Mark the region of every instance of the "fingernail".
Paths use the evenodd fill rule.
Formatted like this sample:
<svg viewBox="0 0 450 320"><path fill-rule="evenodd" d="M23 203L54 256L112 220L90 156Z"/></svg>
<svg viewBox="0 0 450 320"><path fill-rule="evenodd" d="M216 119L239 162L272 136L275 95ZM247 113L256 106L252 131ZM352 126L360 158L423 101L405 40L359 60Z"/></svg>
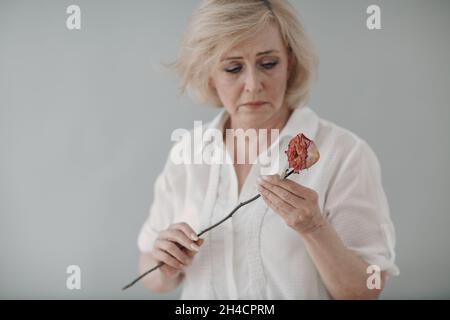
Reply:
<svg viewBox="0 0 450 320"><path fill-rule="evenodd" d="M191 244L191 247L193 250L198 252L200 248L196 245L195 244Z"/></svg>
<svg viewBox="0 0 450 320"><path fill-rule="evenodd" d="M267 181L270 181L270 176L266 175L263 175L262 178L263 179Z"/></svg>
<svg viewBox="0 0 450 320"><path fill-rule="evenodd" d="M196 234L192 233L191 236L190 236L193 241L197 241L198 240L198 236Z"/></svg>

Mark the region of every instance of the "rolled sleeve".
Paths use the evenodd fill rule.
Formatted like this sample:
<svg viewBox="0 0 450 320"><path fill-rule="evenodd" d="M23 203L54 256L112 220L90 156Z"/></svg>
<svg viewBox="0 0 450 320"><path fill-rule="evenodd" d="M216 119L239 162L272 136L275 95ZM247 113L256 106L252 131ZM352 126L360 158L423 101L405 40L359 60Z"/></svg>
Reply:
<svg viewBox="0 0 450 320"><path fill-rule="evenodd" d="M354 147L344 159L328 191L325 204L325 215L330 223L335 229L346 246L357 254L370 265L377 265L383 271L390 275L399 275L399 270L395 263L395 230L391 220L388 202L382 184L380 165L376 155L369 145L363 140L359 140Z"/></svg>
<svg viewBox="0 0 450 320"><path fill-rule="evenodd" d="M157 237L160 231L168 227L173 219L173 213L174 211L173 204L170 200L171 188L167 178L167 174L163 171L157 178L154 184L154 199L149 211L149 215L147 219L144 223L140 231L138 238L138 247L141 252L150 252Z"/></svg>
<svg viewBox="0 0 450 320"><path fill-rule="evenodd" d="M153 201L149 210L149 215L140 230L137 241L138 247L141 252L150 252L160 231L169 227L174 221L176 217L175 214L180 206L179 202L184 192L184 184L182 174L183 170L182 165L174 164L171 160L170 152L163 170L158 176L154 183L153 196Z"/></svg>

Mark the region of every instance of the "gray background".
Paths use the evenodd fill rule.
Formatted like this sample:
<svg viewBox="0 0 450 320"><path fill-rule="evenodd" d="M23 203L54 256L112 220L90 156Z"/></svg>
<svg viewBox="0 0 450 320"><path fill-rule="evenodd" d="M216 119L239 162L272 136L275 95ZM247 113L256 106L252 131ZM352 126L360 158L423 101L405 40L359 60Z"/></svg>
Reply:
<svg viewBox="0 0 450 320"><path fill-rule="evenodd" d="M179 292L156 296L138 285L123 293L119 289L136 275L138 254L136 243L137 234L152 201L154 180L162 168L171 144L170 135L175 128L192 128L194 120L208 121L217 113L216 109L200 106L186 98L177 96L177 78L159 65L176 58L179 40L188 18L198 1L11 1L0 0L0 298L75 299L84 298L143 299L178 298ZM450 178L449 157L450 46L448 41L450 5L449 0L343 1L292 0L319 52L321 60L319 78L314 87L310 105L322 117L349 129L368 141L376 152L382 165L383 181L397 233L397 261L402 275L390 279L382 295L383 299L434 298L450 298L449 201ZM381 5L383 30L370 31L365 27L366 9L371 3ZM82 290L66 290L66 267L72 264L80 265L82 272ZM81 6L82 29L77 32L66 29L66 7L72 4Z"/></svg>

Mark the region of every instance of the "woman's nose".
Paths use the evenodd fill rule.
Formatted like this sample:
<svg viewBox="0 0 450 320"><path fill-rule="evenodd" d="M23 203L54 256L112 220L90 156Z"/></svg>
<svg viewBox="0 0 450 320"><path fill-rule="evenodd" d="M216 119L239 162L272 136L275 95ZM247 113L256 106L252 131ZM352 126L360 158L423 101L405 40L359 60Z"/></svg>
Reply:
<svg viewBox="0 0 450 320"><path fill-rule="evenodd" d="M245 85L246 91L251 92L257 92L261 91L262 87L261 79L257 71L253 69L249 69L247 73L246 72Z"/></svg>

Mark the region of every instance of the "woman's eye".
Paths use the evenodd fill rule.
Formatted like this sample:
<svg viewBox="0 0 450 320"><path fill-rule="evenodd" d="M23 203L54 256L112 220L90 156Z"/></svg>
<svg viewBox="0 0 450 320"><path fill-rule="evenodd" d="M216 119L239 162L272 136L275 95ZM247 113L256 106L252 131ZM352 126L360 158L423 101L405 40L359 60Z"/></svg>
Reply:
<svg viewBox="0 0 450 320"><path fill-rule="evenodd" d="M241 69L241 67L234 67L236 68L231 68L225 69L226 72L233 73L238 73Z"/></svg>
<svg viewBox="0 0 450 320"><path fill-rule="evenodd" d="M271 69L277 65L278 63L278 61L273 61L275 62L262 63L261 65L266 69ZM241 66L238 66L233 68L228 68L224 70L229 73L233 73L235 74L240 72L242 68Z"/></svg>
<svg viewBox="0 0 450 320"><path fill-rule="evenodd" d="M263 68L270 69L271 69L276 66L278 62L268 62L270 63L265 63L261 64L265 67Z"/></svg>

